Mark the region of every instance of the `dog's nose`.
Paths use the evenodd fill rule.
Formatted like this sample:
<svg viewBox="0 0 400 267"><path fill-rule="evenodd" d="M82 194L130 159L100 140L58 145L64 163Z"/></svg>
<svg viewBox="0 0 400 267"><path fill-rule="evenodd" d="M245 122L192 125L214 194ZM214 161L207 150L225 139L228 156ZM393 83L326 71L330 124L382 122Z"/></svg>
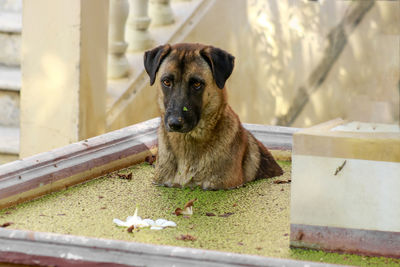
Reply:
<svg viewBox="0 0 400 267"><path fill-rule="evenodd" d="M182 129L183 127L183 118L181 117L169 117L168 120L168 125L170 129L174 131L178 131Z"/></svg>

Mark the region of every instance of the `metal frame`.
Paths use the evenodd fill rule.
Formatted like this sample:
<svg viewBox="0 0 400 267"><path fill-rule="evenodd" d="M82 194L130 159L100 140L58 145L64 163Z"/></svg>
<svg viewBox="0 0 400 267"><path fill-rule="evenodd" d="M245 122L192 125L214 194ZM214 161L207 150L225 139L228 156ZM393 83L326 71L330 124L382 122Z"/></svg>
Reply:
<svg viewBox="0 0 400 267"><path fill-rule="evenodd" d="M65 235L16 230L0 229L0 261L3 261L22 264L35 264L57 266L149 266L253 266L337 266L326 264L309 262L248 255L170 246L164 246L130 242Z"/></svg>

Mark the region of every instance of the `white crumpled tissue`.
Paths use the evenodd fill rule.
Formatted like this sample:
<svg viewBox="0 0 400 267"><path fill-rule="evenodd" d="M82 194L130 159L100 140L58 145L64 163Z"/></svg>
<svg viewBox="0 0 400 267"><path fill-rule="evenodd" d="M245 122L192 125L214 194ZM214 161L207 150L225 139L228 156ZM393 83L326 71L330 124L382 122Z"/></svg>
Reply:
<svg viewBox="0 0 400 267"><path fill-rule="evenodd" d="M175 222L166 220L164 219L158 219L155 221L151 219L141 219L141 217L137 215L138 213L138 208L136 208L133 216L128 216L126 220L127 221L122 221L116 218L112 221L119 226L128 227L134 226L134 228L139 228L150 227L150 229L155 230L161 230L166 227L175 227L177 226Z"/></svg>

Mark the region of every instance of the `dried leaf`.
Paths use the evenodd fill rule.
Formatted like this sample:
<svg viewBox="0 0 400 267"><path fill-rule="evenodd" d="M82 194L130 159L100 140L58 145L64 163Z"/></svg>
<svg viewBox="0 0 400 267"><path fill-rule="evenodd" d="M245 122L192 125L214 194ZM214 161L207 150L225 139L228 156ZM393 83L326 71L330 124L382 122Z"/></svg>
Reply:
<svg viewBox="0 0 400 267"><path fill-rule="evenodd" d="M208 212L207 211L206 216L216 216L214 213Z"/></svg>
<svg viewBox="0 0 400 267"><path fill-rule="evenodd" d="M133 224L132 226L130 226L127 230L127 232L132 233L132 232L135 228Z"/></svg>
<svg viewBox="0 0 400 267"><path fill-rule="evenodd" d="M193 213L193 204L197 199L198 198L191 200L186 203L183 209L179 208L176 208L174 214L178 216L181 215L192 215Z"/></svg>
<svg viewBox="0 0 400 267"><path fill-rule="evenodd" d="M176 237L177 240L190 241L195 241L197 238L189 234L184 235L182 234L178 237Z"/></svg>
<svg viewBox="0 0 400 267"><path fill-rule="evenodd" d="M132 173L126 174L118 174L120 173L117 174L119 178L129 180L133 179L132 178Z"/></svg>
<svg viewBox="0 0 400 267"><path fill-rule="evenodd" d="M282 184L291 183L291 179L287 179L289 180L276 180L272 182L275 184Z"/></svg>
<svg viewBox="0 0 400 267"><path fill-rule="evenodd" d="M220 217L228 217L234 214L235 213L229 212L227 213L226 213L218 215Z"/></svg>
<svg viewBox="0 0 400 267"><path fill-rule="evenodd" d="M189 201L185 204L184 209L189 208L187 207L192 207L194 202L197 201L197 198L194 199Z"/></svg>
<svg viewBox="0 0 400 267"><path fill-rule="evenodd" d="M182 215L183 210L180 208L176 208L174 214L178 216L181 215Z"/></svg>
<svg viewBox="0 0 400 267"><path fill-rule="evenodd" d="M146 156L145 161L146 162L150 164L148 165L151 165L155 162L156 158L156 156L154 155L150 155L152 156Z"/></svg>
<svg viewBox="0 0 400 267"><path fill-rule="evenodd" d="M11 222L7 222L1 225L0 226L2 228L4 228L9 226L14 223Z"/></svg>

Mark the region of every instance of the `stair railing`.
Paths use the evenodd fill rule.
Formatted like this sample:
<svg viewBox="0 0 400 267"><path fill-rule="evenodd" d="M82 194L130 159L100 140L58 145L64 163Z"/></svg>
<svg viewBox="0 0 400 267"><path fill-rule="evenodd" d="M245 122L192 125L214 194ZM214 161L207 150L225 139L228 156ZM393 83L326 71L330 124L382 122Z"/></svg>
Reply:
<svg viewBox="0 0 400 267"><path fill-rule="evenodd" d="M129 9L129 5L127 0L111 0L109 10L109 24L108 47L108 63L107 74L108 78L120 78L124 77L128 75L129 68L129 64L125 53L129 44L125 40L125 25L128 17Z"/></svg>
<svg viewBox="0 0 400 267"><path fill-rule="evenodd" d="M132 53L141 52L152 47L155 43L152 39L149 30L150 22L152 26L164 26L169 25L175 22L173 12L171 7L170 0L110 0L109 19L109 32L108 73L108 78L117 79L127 77L130 72L130 68L126 53Z"/></svg>

